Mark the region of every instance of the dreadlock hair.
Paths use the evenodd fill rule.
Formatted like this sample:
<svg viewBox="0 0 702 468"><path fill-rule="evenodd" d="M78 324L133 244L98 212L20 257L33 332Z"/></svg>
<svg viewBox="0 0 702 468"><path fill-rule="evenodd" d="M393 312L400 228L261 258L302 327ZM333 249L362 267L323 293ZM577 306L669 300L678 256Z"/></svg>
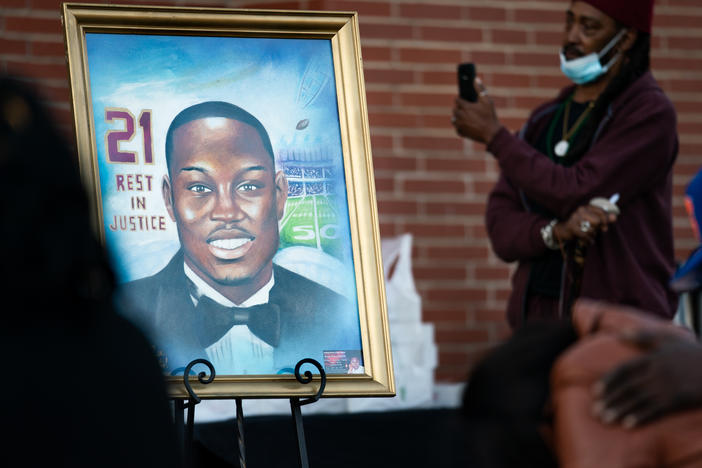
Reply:
<svg viewBox="0 0 702 468"><path fill-rule="evenodd" d="M584 124L574 142L573 146L563 161L565 165L573 164L582 157L589 148L600 124L607 111L610 103L650 68L650 34L638 31L637 39L632 47L624 53L625 60L619 72L611 81L597 99L590 117Z"/></svg>

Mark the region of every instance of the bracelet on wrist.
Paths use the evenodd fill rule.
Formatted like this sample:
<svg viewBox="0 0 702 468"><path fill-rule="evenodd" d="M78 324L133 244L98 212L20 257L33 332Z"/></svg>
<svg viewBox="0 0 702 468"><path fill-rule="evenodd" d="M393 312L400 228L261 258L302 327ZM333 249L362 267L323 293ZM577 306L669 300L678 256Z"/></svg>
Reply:
<svg viewBox="0 0 702 468"><path fill-rule="evenodd" d="M554 219L546 225L541 228L541 233L542 239L547 248L554 250L559 250L559 245L555 238L554 239L553 230L554 226L558 223L558 219Z"/></svg>

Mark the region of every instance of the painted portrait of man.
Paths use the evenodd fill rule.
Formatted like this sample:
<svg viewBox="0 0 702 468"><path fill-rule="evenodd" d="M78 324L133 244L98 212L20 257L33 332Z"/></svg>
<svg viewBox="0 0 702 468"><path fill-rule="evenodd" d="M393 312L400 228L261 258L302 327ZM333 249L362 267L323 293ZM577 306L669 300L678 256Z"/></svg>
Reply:
<svg viewBox="0 0 702 468"><path fill-rule="evenodd" d="M276 171L272 147L266 130L254 116L238 106L225 102L209 101L186 108L173 119L166 138L166 157L168 172L162 180L162 193L169 216L176 224L181 247L164 269L154 275L128 283L124 288L130 304L128 310L154 337L170 368L178 368L199 357L206 357L220 374L266 374L284 372L305 357L320 357L322 350L360 348L360 334L348 331L357 329L357 317L347 300L330 289L273 263L279 244L278 223L283 217L289 184L283 171Z"/></svg>
<svg viewBox="0 0 702 468"><path fill-rule="evenodd" d="M299 360L310 357L323 364L326 355L343 349L362 352L361 333L332 55L328 40L93 34L86 35L95 127L102 227L121 287L121 310L150 336L160 357L165 373L178 374L194 359L204 358L212 362L218 375L262 375L290 373Z"/></svg>

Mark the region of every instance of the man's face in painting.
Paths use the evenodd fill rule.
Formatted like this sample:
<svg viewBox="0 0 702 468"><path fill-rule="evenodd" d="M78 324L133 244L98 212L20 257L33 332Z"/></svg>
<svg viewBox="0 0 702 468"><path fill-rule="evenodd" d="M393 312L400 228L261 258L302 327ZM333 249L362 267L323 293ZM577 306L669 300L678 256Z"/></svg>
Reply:
<svg viewBox="0 0 702 468"><path fill-rule="evenodd" d="M226 286L241 290L238 299L245 299L259 289L271 278L272 259L279 245L278 221L283 215L287 192L287 182L282 171L276 173L272 156L267 152L257 131L246 123L224 117L208 117L189 122L174 130L168 176L163 179L163 194L168 212L176 224L187 265L210 285L219 290Z"/></svg>

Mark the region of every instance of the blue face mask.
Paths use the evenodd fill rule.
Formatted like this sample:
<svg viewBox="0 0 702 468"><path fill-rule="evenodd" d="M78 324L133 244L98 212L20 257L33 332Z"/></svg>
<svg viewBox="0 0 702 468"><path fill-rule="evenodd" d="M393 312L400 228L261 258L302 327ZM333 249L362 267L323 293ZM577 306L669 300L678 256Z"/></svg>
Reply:
<svg viewBox="0 0 702 468"><path fill-rule="evenodd" d="M626 29L621 29L599 53L593 52L585 56L570 60L566 60L562 50L559 54L560 58L562 72L576 84L580 85L591 82L598 78L608 71L611 66L620 58L621 53L617 53L604 67L599 60L613 47L614 47L621 38L626 33Z"/></svg>

